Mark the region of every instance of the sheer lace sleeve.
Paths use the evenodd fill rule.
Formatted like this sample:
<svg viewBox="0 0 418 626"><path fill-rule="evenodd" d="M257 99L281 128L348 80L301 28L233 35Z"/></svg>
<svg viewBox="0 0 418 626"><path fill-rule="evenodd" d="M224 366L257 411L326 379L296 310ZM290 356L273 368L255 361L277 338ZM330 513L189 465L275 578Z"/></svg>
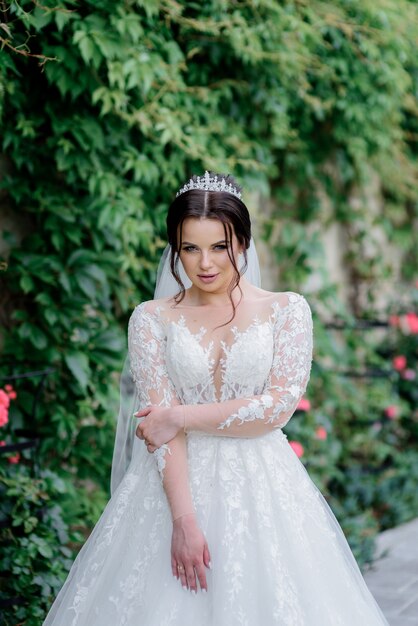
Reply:
<svg viewBox="0 0 418 626"><path fill-rule="evenodd" d="M158 406L172 406L180 403L166 370L164 358L164 348L165 336L163 327L154 314L149 311L150 303L143 303L136 307L130 318L128 328L128 346L132 376L138 391L140 408L153 405ZM171 453L169 446L165 444L158 449L154 453L161 476L166 464L166 452Z"/></svg>
<svg viewBox="0 0 418 626"><path fill-rule="evenodd" d="M130 358L132 376L137 387L141 404L141 408L150 405L168 406L181 403L166 370L164 354L165 334L163 326L155 314L158 310L152 312L150 303L145 302L137 306L131 316L128 327L128 346Z"/></svg>
<svg viewBox="0 0 418 626"><path fill-rule="evenodd" d="M238 398L219 403L184 406L187 430L198 430L223 436L253 437L261 435L275 428L283 428L292 416L300 399L306 390L310 376L313 346L313 330L311 310L305 298L299 294L289 292L287 305L276 309L274 325L274 356L270 374L263 393L249 398Z"/></svg>
<svg viewBox="0 0 418 626"><path fill-rule="evenodd" d="M167 407L181 404L166 369L165 360L165 334L164 327L155 311L152 303L143 303L135 309L130 319L128 329L128 344L132 376L138 391L141 409L150 405ZM180 432L176 437L156 450L153 454L156 459L159 471L171 510L173 519L194 511L189 484L187 458L187 451L184 432Z"/></svg>

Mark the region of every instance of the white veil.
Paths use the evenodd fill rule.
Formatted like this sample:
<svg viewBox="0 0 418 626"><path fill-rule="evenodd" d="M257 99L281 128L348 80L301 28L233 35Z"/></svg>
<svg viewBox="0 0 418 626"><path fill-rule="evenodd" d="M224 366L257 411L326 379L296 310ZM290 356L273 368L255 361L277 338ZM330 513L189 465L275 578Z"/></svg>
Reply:
<svg viewBox="0 0 418 626"><path fill-rule="evenodd" d="M111 482L110 489L112 495L120 484L129 466L132 456L133 445L135 440L135 432L138 420L134 419L132 414L139 409L139 395L131 374L128 354L125 362L120 381L120 407L118 416L111 472ZM156 285L154 293L154 300L175 295L179 292L179 285L171 273L170 262L170 246L167 245L160 260L157 275ZM253 239L251 238L250 245L247 251L247 267L244 272L243 255L239 255L238 267L247 280L255 286L260 287L261 281L258 257ZM178 265L178 271L186 289L191 286L191 281L187 276L179 258Z"/></svg>

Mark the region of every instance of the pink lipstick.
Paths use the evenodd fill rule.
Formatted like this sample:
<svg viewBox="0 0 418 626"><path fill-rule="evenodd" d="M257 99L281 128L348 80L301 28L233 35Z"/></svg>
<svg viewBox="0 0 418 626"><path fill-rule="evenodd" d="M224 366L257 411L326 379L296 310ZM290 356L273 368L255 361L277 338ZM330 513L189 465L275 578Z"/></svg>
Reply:
<svg viewBox="0 0 418 626"><path fill-rule="evenodd" d="M203 282L207 284L212 282L215 281L218 275L219 274L212 274L208 275L198 275L199 279L203 281Z"/></svg>

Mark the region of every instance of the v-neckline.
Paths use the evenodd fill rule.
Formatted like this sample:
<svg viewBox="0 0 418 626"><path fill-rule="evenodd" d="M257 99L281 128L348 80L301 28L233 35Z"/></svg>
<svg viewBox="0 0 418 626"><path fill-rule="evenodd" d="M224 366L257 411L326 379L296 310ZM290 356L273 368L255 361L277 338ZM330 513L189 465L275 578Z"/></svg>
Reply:
<svg viewBox="0 0 418 626"><path fill-rule="evenodd" d="M273 312L269 316L268 320L262 322L257 314L245 329L240 331L237 326L232 326L228 329L233 335L233 339L229 345L224 339L219 340L219 347L218 358L211 357L211 353L215 342L211 338L207 345L202 345L201 341L203 337L208 331L207 327L201 325L198 331L194 332L188 327L187 321L182 313L178 320L169 320L169 324L184 331L185 330L189 336L202 351L202 353L205 357L209 382L212 388L215 401L218 402L222 401L226 387L225 374L228 368L228 361L233 351L240 341L249 333L256 329L266 326L273 328L277 311L277 307L272 303Z"/></svg>

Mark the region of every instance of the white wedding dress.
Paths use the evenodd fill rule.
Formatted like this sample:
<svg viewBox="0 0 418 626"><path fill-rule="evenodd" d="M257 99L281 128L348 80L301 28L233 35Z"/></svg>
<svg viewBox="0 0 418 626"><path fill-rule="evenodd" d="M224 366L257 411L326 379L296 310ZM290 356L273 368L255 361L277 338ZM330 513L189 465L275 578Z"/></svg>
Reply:
<svg viewBox="0 0 418 626"><path fill-rule="evenodd" d="M169 405L174 399L188 405L217 402L227 410L220 422L218 436L197 431L186 434L190 486L198 520L211 551L212 569L207 571L208 593L184 591L171 572L170 552L172 520L161 478L164 472L166 448L149 455L142 441L135 437L131 463L90 536L80 552L43 625L47 626L379 626L388 624L365 583L336 518L291 447L282 428L294 411L309 379L312 354L312 321L309 305L301 295L289 292L267 296L237 309L235 319L224 327L213 328L228 320L217 307L170 306L166 301L152 301L138 305L131 318L129 328L131 366L142 406L149 404L151 391L159 397L161 405ZM251 436L251 428L269 421L277 427L259 436ZM246 436L224 436L247 427Z"/></svg>

